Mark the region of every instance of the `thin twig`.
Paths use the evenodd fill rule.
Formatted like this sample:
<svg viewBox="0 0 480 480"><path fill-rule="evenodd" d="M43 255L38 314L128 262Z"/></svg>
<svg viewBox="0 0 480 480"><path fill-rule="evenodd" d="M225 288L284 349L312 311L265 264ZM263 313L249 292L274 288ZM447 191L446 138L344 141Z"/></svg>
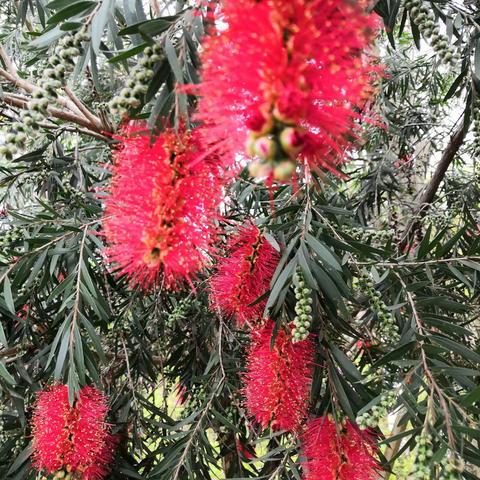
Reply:
<svg viewBox="0 0 480 480"><path fill-rule="evenodd" d="M55 118L71 122L84 127L88 130L92 131L98 134L98 130L95 125L92 125L92 123L84 117L77 114L73 113L53 107L47 107L47 113ZM23 109L27 109L27 100L21 99L16 96L9 94L5 94L1 99L5 104ZM102 136L102 139L107 137Z"/></svg>
<svg viewBox="0 0 480 480"><path fill-rule="evenodd" d="M80 300L81 278L83 258L84 251L87 232L88 231L87 226L85 226L80 246L79 255L79 260L77 266L77 274L75 296L75 303L74 301L72 320L70 327L70 335L69 340L70 350L72 350L74 343L74 337L75 329L77 324L78 314L80 306Z"/></svg>
<svg viewBox="0 0 480 480"><path fill-rule="evenodd" d="M444 415L447 434L449 444L453 451L455 448L455 440L451 425L450 412L443 392L438 385L428 365L427 357L423 345L423 340L419 344L422 364L427 380L430 385L431 390L436 392ZM415 302L411 292L407 288L407 286L400 275L396 272L394 272L398 279L406 295L412 311L412 314L415 320L420 335L425 336L425 330L421 319L416 308Z"/></svg>
<svg viewBox="0 0 480 480"><path fill-rule="evenodd" d="M444 263L449 263L465 261L480 261L480 256L465 256L463 257L455 257L439 259L420 261L410 261L388 262L356 262L357 265L382 267L389 268L398 268L408 266L418 266L435 264Z"/></svg>

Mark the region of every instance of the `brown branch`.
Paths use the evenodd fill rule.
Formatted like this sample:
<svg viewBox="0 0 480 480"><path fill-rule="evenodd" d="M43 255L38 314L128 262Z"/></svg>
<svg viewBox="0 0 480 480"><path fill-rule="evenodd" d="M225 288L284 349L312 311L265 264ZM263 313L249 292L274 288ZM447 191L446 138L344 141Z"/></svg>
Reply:
<svg viewBox="0 0 480 480"><path fill-rule="evenodd" d="M151 0L150 3L151 8L153 13L155 17L159 17L161 14L160 6L159 5L157 0Z"/></svg>
<svg viewBox="0 0 480 480"><path fill-rule="evenodd" d="M80 111L90 122L96 126L97 130L101 131L106 129L101 120L91 112L88 109L78 98L70 89L68 86L64 86L64 90L68 97L73 101L76 106Z"/></svg>
<svg viewBox="0 0 480 480"><path fill-rule="evenodd" d="M56 117L76 123L89 129L100 133L108 129L99 117L90 112L86 107L71 91L67 86L63 86L64 90L67 94L69 98L59 95L54 102L71 112L64 112L62 117ZM3 47L0 43L0 58L5 65L6 69L0 68L0 76L12 84L28 93L32 93L40 88L34 84L18 76L16 68ZM64 110L56 109L57 112L62 112ZM68 118L65 117L67 114Z"/></svg>
<svg viewBox="0 0 480 480"><path fill-rule="evenodd" d="M77 133L93 137L106 142L111 142L111 138L86 128L81 128L77 125L72 126L64 125L60 125L56 123L44 122L38 122L38 126L42 128L52 130L56 130L61 129L62 131L69 132ZM12 106L16 106L20 107L21 102L25 103L26 99L21 97L14 94L8 94L8 102L4 102ZM4 111L1 112L2 116L9 120L13 121L17 120L17 116L11 109L11 114ZM1 106L1 99L0 104Z"/></svg>
<svg viewBox="0 0 480 480"><path fill-rule="evenodd" d="M98 138L104 140L108 138L98 133L98 130L94 127L90 121L79 115L54 107L48 107L47 110L48 114L55 118L74 123L87 129L82 132ZM8 94L4 94L3 98L0 101L8 105L23 109L27 109L27 100L17 97L19 96Z"/></svg>
<svg viewBox="0 0 480 480"><path fill-rule="evenodd" d="M0 45L0 57L6 68L8 72L14 75L17 75L17 69L13 62L11 60L3 46L4 45Z"/></svg>
<svg viewBox="0 0 480 480"><path fill-rule="evenodd" d="M25 80L16 75L12 74L5 70L0 68L0 76L7 80L12 84L28 93L32 93L36 90L40 88L32 83ZM70 100L62 96L58 96L55 100L55 102L64 107L76 113L81 114L81 112L75 104ZM1 52L1 45L0 50Z"/></svg>
<svg viewBox="0 0 480 480"><path fill-rule="evenodd" d="M439 187L444 178L449 167L455 158L465 138L468 128L463 118L461 124L451 137L449 142L442 156L430 181L419 200L416 210L413 214L413 220L407 226L402 236L399 247L401 251L407 246L416 230L420 227L421 219L425 216L434 200Z"/></svg>

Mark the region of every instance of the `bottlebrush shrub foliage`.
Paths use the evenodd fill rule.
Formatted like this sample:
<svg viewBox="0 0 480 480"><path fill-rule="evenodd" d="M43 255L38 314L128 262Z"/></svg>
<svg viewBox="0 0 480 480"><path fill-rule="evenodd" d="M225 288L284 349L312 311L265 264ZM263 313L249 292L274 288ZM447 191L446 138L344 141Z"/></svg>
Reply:
<svg viewBox="0 0 480 480"><path fill-rule="evenodd" d="M118 266L119 275L126 274L132 286L138 285L147 289L157 284L168 289L175 289L185 282L191 282L208 261L217 232L215 222L221 198L221 172L204 157L203 150L195 132L167 130L156 137L147 132L143 124L125 127L123 135L116 138L122 143L114 155L113 176L109 194L105 200L104 228L110 246L107 252L108 259Z"/></svg>
<svg viewBox="0 0 480 480"><path fill-rule="evenodd" d="M266 293L269 289L271 279L281 256L263 235L257 226L250 224L239 228L238 232L229 237L225 256L219 260L215 274L210 278L210 297L212 308L217 309L225 315L234 318L241 325L245 323L253 323L262 319L267 299L254 303L258 298Z"/></svg>
<svg viewBox="0 0 480 480"><path fill-rule="evenodd" d="M274 430L296 431L306 416L309 404L310 389L312 381L314 348L310 338L293 344L291 334L282 328L274 333L275 322L269 320L265 326L252 330L251 335L251 344L248 351L247 360L247 370L243 377L245 402L248 415L265 428L270 427Z"/></svg>
<svg viewBox="0 0 480 480"><path fill-rule="evenodd" d="M303 452L306 458L304 465L304 480L378 480L379 476L379 465L375 459L376 449L372 440L367 433L360 431L358 427L347 420L338 424L328 416L324 416L309 421L303 436Z"/></svg>
<svg viewBox="0 0 480 480"><path fill-rule="evenodd" d="M202 57L202 83L198 90L201 96L198 118L204 122L204 132L207 140L218 142L220 150L233 160L237 154L246 150L248 156L257 159L250 169L252 176L272 176L278 180L289 179L298 163L338 173L336 166L344 160L346 151L351 148L355 129L355 122L372 92L371 82L376 78L377 70L365 53L372 42L377 26L374 16L366 14L363 2L352 2L348 0L294 0L287 2L280 0L226 0L219 16L222 27L207 39ZM245 21L246 11L256 22Z"/></svg>
<svg viewBox="0 0 480 480"><path fill-rule="evenodd" d="M1 3L0 85L2 93L2 129L21 134L1 136L5 142L16 142L12 161L0 160L0 480L36 480L43 475L32 468L30 419L34 394L55 380L68 386L72 393L95 381L108 394L111 420L123 430L108 480L203 480L247 478L298 480L307 474L301 432L281 432L261 425L247 411L242 377L251 333L209 304L208 277L229 253L214 258L193 282L195 291L180 276L174 290L160 289L164 277L160 267L150 289L133 288L105 262L104 194L117 167L107 168L118 154L114 137L126 137L121 117L104 113L109 101L118 95L129 99L131 117L145 119L156 133L149 148L165 157L157 138L165 125L182 125L195 118L196 97L184 94L179 85L195 83L201 75L202 37L207 41L205 59L216 63L210 43L220 45L219 63L225 61L232 74L203 95L229 93L213 105L228 116L201 126L209 143L228 136L221 147L240 152L237 157L201 155L210 165L243 165L244 142L256 128L255 116L264 101L256 57L247 64L247 53L261 54L265 64L283 73L275 85L293 86L295 125L278 125L256 146L261 154L271 152L269 140L297 166L307 154L292 158L310 124L320 125L307 108L308 126L297 115L296 71L284 76L285 54L266 11L279 3L267 0L226 4L223 0L202 1L220 19L215 26L191 5L198 2L19 0ZM252 221L281 244L281 256L265 291L267 316L280 326L294 326L297 307L295 273L300 272L312 302L308 330L314 338L315 356L308 416L358 419L375 431L374 442L381 445L381 467L399 477L478 479L479 348L478 299L480 244L478 237L480 184L473 159L474 139L466 134L478 100L478 73L471 50L478 49L478 9L474 2L423 2L420 11L406 13L404 0L368 1L388 26L379 37L381 62L389 67L373 106L386 125L384 129L368 123L356 161L342 166L350 181L313 172L300 182L268 188L242 174L225 188L228 200L221 206L227 246L235 233L230 227ZM35 135L26 135L19 120L33 115L25 106L34 104L47 66L62 52L84 25L89 38L77 57L77 71L50 96ZM325 14L321 19L325 42L303 19L290 58L301 58L312 44L317 46L311 59L319 59L325 46L345 64L340 48L349 44L359 2L337 2L339 15L353 9L346 26L335 22L328 31ZM442 31L448 31L462 59L453 67L438 64L438 56L415 49L418 33L407 15L419 16L427 8ZM144 251L132 257L125 255L136 282L152 273L142 260L147 248L139 239L147 213L135 204L130 211L120 208L126 233L120 240L126 253L132 237ZM145 168L134 140L127 141L134 155L124 188L134 197L153 187L149 176L170 171L151 155L152 168ZM394 343L380 334L382 321L374 305L381 303L400 337ZM320 69L319 96L343 74ZM235 102L239 81L245 82L245 109ZM225 75L222 63L205 65L205 73ZM362 271L371 279L373 296L359 280ZM243 21L221 22L234 8ZM223 37L233 46L230 58L224 58ZM318 1L318 13L328 13L331 3ZM318 130L319 138L338 133L334 130ZM153 45L161 46L157 57L148 55ZM341 122L348 102L337 106ZM282 5L316 5L284 0ZM150 132L137 142L147 147ZM383 401L394 390L396 402ZM302 19L304 8L295 10L295 18ZM427 192L431 200L424 202L419 191ZM200 258L190 248L188 258ZM182 403L174 398L182 390ZM395 423L403 433L391 431Z"/></svg>
<svg viewBox="0 0 480 480"><path fill-rule="evenodd" d="M84 480L100 480L105 478L112 466L115 444L115 440L110 431L110 427L106 422L108 407L106 399L101 392L92 387L84 387L79 393L72 407L69 402L67 385L57 385L39 392L34 409L32 421L33 449L33 464L36 469L45 474L57 473L58 478L63 478L62 474L72 473L77 478Z"/></svg>

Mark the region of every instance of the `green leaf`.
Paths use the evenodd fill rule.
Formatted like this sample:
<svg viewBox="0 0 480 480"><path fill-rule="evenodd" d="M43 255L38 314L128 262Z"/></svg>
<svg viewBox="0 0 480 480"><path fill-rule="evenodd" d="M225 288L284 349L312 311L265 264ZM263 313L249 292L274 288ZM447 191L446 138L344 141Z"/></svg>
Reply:
<svg viewBox="0 0 480 480"><path fill-rule="evenodd" d="M70 337L70 327L63 332L63 334L55 366L54 375L55 380L60 380L65 362L68 350Z"/></svg>
<svg viewBox="0 0 480 480"><path fill-rule="evenodd" d="M1 360L0 363L0 377L2 377L5 381L11 385L16 385L16 382L14 378L8 371L5 365Z"/></svg>
<svg viewBox="0 0 480 480"><path fill-rule="evenodd" d="M98 11L93 18L91 25L91 47L96 56L100 53L100 46L104 31L106 25L113 6L113 0L103 0L101 5Z"/></svg>
<svg viewBox="0 0 480 480"><path fill-rule="evenodd" d="M335 368L330 368L330 375L333 381L334 386L336 394L341 405L346 414L348 415L351 420L355 420L355 416L350 402L349 397L346 393L341 381L337 374Z"/></svg>
<svg viewBox="0 0 480 480"><path fill-rule="evenodd" d="M55 25L63 21L81 13L86 12L94 8L98 4L93 1L80 1L73 3L70 2L68 6L62 9L52 16L47 20L47 24L51 24Z"/></svg>
<svg viewBox="0 0 480 480"><path fill-rule="evenodd" d="M15 307L11 289L11 285L8 276L5 276L4 281L4 296L5 302L9 311L13 314L15 315L16 311L15 312Z"/></svg>
<svg viewBox="0 0 480 480"><path fill-rule="evenodd" d="M468 71L467 69L463 69L461 72L454 81L445 96L443 100L444 102L448 100L455 94L457 90L463 83L463 81Z"/></svg>
<svg viewBox="0 0 480 480"><path fill-rule="evenodd" d="M417 259L420 260L424 258L427 255L431 248L430 245L430 239L433 226L431 225L430 225L425 233L425 234L418 248L417 253Z"/></svg>
<svg viewBox="0 0 480 480"><path fill-rule="evenodd" d="M269 311L272 306L277 302L280 293L287 283L290 277L292 277L294 272L297 265L297 261L296 257L289 262L277 279L271 290L265 309L265 316L268 316Z"/></svg>
<svg viewBox="0 0 480 480"><path fill-rule="evenodd" d="M61 37L65 35L65 32L61 30L58 25L53 28L47 31L39 37L33 41L29 43L32 48L37 48L39 49L47 47L51 45L55 41Z"/></svg>
<svg viewBox="0 0 480 480"><path fill-rule="evenodd" d="M389 352L381 358L375 362L372 366L372 371L380 366L401 358L405 358L405 354L411 350L417 343L416 341L412 341L402 345L396 349Z"/></svg>
<svg viewBox="0 0 480 480"><path fill-rule="evenodd" d="M461 398L460 403L465 406L471 406L480 401L480 385L479 385L466 395Z"/></svg>
<svg viewBox="0 0 480 480"><path fill-rule="evenodd" d="M103 349L100 338L97 333L95 329L88 319L82 314L80 314L81 321L85 328L96 351L100 358L102 362L106 363L107 360L105 355Z"/></svg>
<svg viewBox="0 0 480 480"><path fill-rule="evenodd" d="M27 446L17 457L11 466L7 473L7 475L9 475L17 471L31 456L33 451L33 446L31 441Z"/></svg>
<svg viewBox="0 0 480 480"><path fill-rule="evenodd" d="M172 43L171 42L168 37L165 40L165 51L168 61L173 72L176 80L178 83L183 84L183 75L179 61L176 53Z"/></svg>
<svg viewBox="0 0 480 480"><path fill-rule="evenodd" d="M8 347L8 344L4 329L1 321L0 323L0 346L7 347Z"/></svg>
<svg viewBox="0 0 480 480"><path fill-rule="evenodd" d="M342 267L337 259L331 251L315 237L308 233L307 233L305 237L308 244L318 256L321 261L329 265L336 270L342 271Z"/></svg>
<svg viewBox="0 0 480 480"><path fill-rule="evenodd" d="M302 240L299 250L298 249L297 253L298 262L300 266L307 285L312 289L318 290L318 287L314 277L313 276L310 269L307 258L309 258L308 252L306 249L305 245Z"/></svg>
<svg viewBox="0 0 480 480"><path fill-rule="evenodd" d="M437 335L430 335L429 338L434 342L444 347L449 351L455 352L464 358L470 361L475 364L480 364L480 355L463 345L448 338Z"/></svg>
<svg viewBox="0 0 480 480"><path fill-rule="evenodd" d="M480 39L477 39L475 47L474 62L474 69L475 75L479 80L480 78Z"/></svg>
<svg viewBox="0 0 480 480"><path fill-rule="evenodd" d="M142 33L149 36L154 36L164 32L169 28L179 19L180 15L176 15L174 16L167 16L151 20L139 22L135 24L129 26L119 31L119 35L122 36L135 34Z"/></svg>
<svg viewBox="0 0 480 480"><path fill-rule="evenodd" d="M148 43L142 43L142 44L126 50L113 57L108 60L108 63L113 64L123 61L142 52L148 45Z"/></svg>
<svg viewBox="0 0 480 480"><path fill-rule="evenodd" d="M357 368L347 356L334 344L330 344L329 348L336 362L340 367L345 374L350 377L353 381L362 382L363 378Z"/></svg>

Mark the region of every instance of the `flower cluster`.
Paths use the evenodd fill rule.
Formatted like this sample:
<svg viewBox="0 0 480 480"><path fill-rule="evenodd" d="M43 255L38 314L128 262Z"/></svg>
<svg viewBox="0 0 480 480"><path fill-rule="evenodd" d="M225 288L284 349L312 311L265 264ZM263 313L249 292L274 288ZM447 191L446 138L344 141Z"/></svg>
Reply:
<svg viewBox="0 0 480 480"><path fill-rule="evenodd" d="M417 442L416 457L412 467L411 478L422 480L427 480L431 478L431 460L434 454L432 446L432 436L428 433L423 433L418 437Z"/></svg>
<svg viewBox="0 0 480 480"><path fill-rule="evenodd" d="M373 230L369 230L359 227L355 227L349 228L345 226L342 228L343 232L351 236L356 240L363 243L369 243L376 247L383 246L388 243L392 241L395 235L395 231L392 229L387 229L383 230L377 229Z"/></svg>
<svg viewBox="0 0 480 480"><path fill-rule="evenodd" d="M386 418L389 412L397 403L397 399L398 393L394 390L390 390L382 394L379 401L377 405L372 406L371 410L364 413L357 418L357 423L361 429L374 428L378 427L381 420Z"/></svg>
<svg viewBox="0 0 480 480"><path fill-rule="evenodd" d="M374 282L368 274L363 273L359 279L359 283L371 303L372 310L376 313L378 320L374 329L374 334L381 343L388 345L394 345L398 344L400 337L399 328L396 322L394 315L389 311L387 306L381 297L381 294L374 287Z"/></svg>
<svg viewBox="0 0 480 480"><path fill-rule="evenodd" d="M93 387L83 387L72 407L69 402L67 385L56 385L39 393L33 414L32 422L33 444L33 464L36 469L47 474L55 474L57 478L63 478L69 475L84 480L101 480L108 474L113 460L115 444L115 437L110 434L110 427L106 422L106 417L108 410L107 402L103 394Z"/></svg>
<svg viewBox="0 0 480 480"><path fill-rule="evenodd" d="M311 316L312 309L311 305L313 301L311 294L312 294L311 289L307 287L302 274L298 272L295 279L296 284L295 291L296 300L297 300L295 308L296 315L294 319L294 324L295 326L292 331L293 341L295 342L305 340L309 335L309 330L312 320L312 314Z"/></svg>
<svg viewBox="0 0 480 480"><path fill-rule="evenodd" d="M76 58L82 54L82 44L90 40L90 35L85 27L83 28L76 33L66 35L60 39L53 55L50 56L48 60L50 67L45 70L39 85L49 95L53 97L57 97L57 90L62 87L65 81L66 73L74 68Z"/></svg>
<svg viewBox="0 0 480 480"><path fill-rule="evenodd" d="M44 69L42 77L39 82L39 88L32 92L32 98L27 105L27 110L21 112L21 121L13 122L8 133L5 135L5 144L0 146L0 154L9 160L17 153L19 148L23 148L28 137L28 132L33 129L37 129L40 122L46 118L48 105L58 96L57 90L64 85L66 73L73 68L75 63L74 59L81 54L82 43L89 40L90 36L85 29L82 29L74 34L67 34L60 40L58 45L55 49L55 53L49 57L49 68Z"/></svg>
<svg viewBox="0 0 480 480"><path fill-rule="evenodd" d="M474 157L480 157L480 102L476 102L474 108L473 134L474 138L473 143L473 152L472 152Z"/></svg>
<svg viewBox="0 0 480 480"><path fill-rule="evenodd" d="M250 173L257 177L269 176L279 181L287 181L300 165L308 165L314 169L321 168L338 173L337 167L343 160L355 137L355 124L373 91L372 84L378 76L378 69L364 53L375 37L376 23L372 15L367 15L362 2L352 2L348 0L230 0L225 2L220 19L223 28L206 40L202 58L203 65L202 84L197 88L201 97L197 119L202 120L204 133L209 142L217 142L218 149L234 160L244 150L254 160L250 167ZM246 21L246 11L249 18L255 18L255 22Z"/></svg>
<svg viewBox="0 0 480 480"><path fill-rule="evenodd" d="M281 328L274 334L274 321L269 321L265 327L252 332L252 339L247 358L247 370L244 376L244 392L247 412L265 429L269 426L275 430L281 430L296 431L308 413L309 395L313 372L313 345L309 339L292 344L291 335ZM273 334L275 338L272 346L272 338Z"/></svg>
<svg viewBox="0 0 480 480"><path fill-rule="evenodd" d="M435 16L429 7L424 4L423 0L405 0L405 8L409 11L411 19L417 26L424 37L430 41L430 44L434 50L444 62L453 65L458 61L458 57L455 51L451 45L447 36L441 33L436 21Z"/></svg>
<svg viewBox="0 0 480 480"><path fill-rule="evenodd" d="M166 289L176 289L185 281L190 282L207 263L216 234L215 222L221 198L222 178L214 163L205 159L195 132L166 130L157 137L151 137L142 127L128 126L118 139L122 144L115 154L110 194L105 201L106 207L104 221L104 227L109 245L107 252L108 259L116 264L120 275L126 274L132 286L140 286L147 289L161 280Z"/></svg>
<svg viewBox="0 0 480 480"><path fill-rule="evenodd" d="M334 420L326 416L313 419L307 424L307 428L303 436L303 450L306 460L303 466L304 472L304 480L373 480L378 478L379 465L375 459L376 450L370 437L365 433L361 431L347 419L342 423L336 424Z"/></svg>
<svg viewBox="0 0 480 480"><path fill-rule="evenodd" d="M119 95L115 96L111 101L109 105L112 113L118 113L126 114L132 108L138 108L141 104L141 100L147 92L149 83L154 74L153 68L155 64L159 62L164 58L163 53L163 47L156 43L143 49L143 55L138 64L131 70L125 86L121 91Z"/></svg>
<svg viewBox="0 0 480 480"><path fill-rule="evenodd" d="M256 225L250 224L239 229L238 233L230 238L226 249L227 255L220 260L216 274L210 279L210 298L212 307L219 310L225 315L235 318L239 324L254 322L262 318L267 299L253 304L258 298L269 290L271 280L280 259L280 255L266 239Z"/></svg>

